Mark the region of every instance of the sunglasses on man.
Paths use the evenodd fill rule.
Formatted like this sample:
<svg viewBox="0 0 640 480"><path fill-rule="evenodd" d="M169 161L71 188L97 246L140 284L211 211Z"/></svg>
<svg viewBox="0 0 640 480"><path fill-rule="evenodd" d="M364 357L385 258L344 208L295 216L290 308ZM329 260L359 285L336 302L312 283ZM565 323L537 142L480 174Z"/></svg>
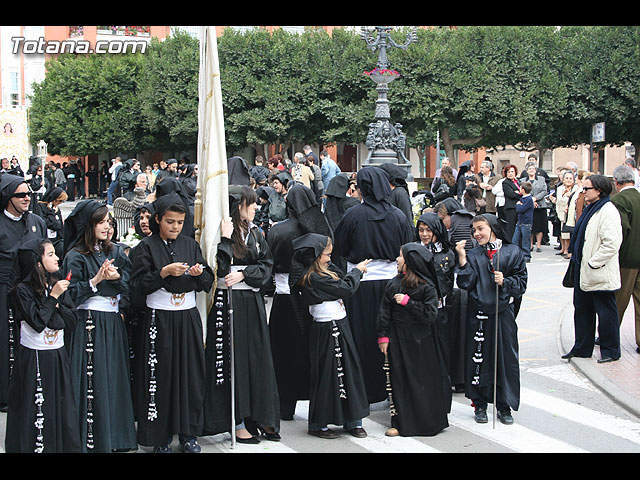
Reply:
<svg viewBox="0 0 640 480"><path fill-rule="evenodd" d="M23 192L15 193L11 196L13 197L21 199L23 199L28 196L30 196L32 192L28 191L29 192Z"/></svg>

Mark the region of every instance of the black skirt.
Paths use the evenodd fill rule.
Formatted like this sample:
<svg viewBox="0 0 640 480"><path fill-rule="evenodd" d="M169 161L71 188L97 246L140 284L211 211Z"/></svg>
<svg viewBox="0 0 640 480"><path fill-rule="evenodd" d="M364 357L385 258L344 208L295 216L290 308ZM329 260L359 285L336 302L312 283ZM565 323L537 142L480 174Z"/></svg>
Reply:
<svg viewBox="0 0 640 480"><path fill-rule="evenodd" d="M362 365L368 400L370 404L387 400L385 373L383 369L384 357L380 351L377 342L377 320L380 303L388 280L372 280L361 282L355 295L345 300L345 304L349 320L351 324L356 348Z"/></svg>
<svg viewBox="0 0 640 480"><path fill-rule="evenodd" d="M548 233L548 225L547 208L536 208L533 213L532 234L541 233Z"/></svg>
<svg viewBox="0 0 640 480"><path fill-rule="evenodd" d="M341 425L361 419L369 415L369 407L361 364L356 350L351 328L348 319L328 322L313 322L310 333L311 377L311 384L309 412L309 424L323 426L330 425Z"/></svg>
<svg viewBox="0 0 640 480"><path fill-rule="evenodd" d="M432 436L449 426L447 416L451 406L451 385L438 338L435 325L413 324L391 324L388 350L392 398L397 414L392 415L392 424L402 436Z"/></svg>
<svg viewBox="0 0 640 480"><path fill-rule="evenodd" d="M137 439L139 444L147 446L155 446L164 445L175 434L195 436L201 435L204 423L203 410L205 371L205 358L202 322L197 308L177 311L169 311L147 308L143 322L139 329L141 348L136 356L135 383L135 412L138 423ZM150 338L150 328L154 325L155 338ZM151 358L156 361L153 371L149 362ZM155 385L155 392L150 388Z"/></svg>
<svg viewBox="0 0 640 480"><path fill-rule="evenodd" d="M70 347L71 375L74 399L77 405L83 452L109 453L115 449L133 449L137 448L130 380L129 355L127 334L124 322L119 313L90 310L93 327L90 331L93 344L92 358L90 363L93 373L90 377L92 385L88 383L87 369L89 358L87 354L88 328L87 311L83 310L82 321L78 322L74 331ZM93 399L88 398L88 391L92 388Z"/></svg>
<svg viewBox="0 0 640 480"><path fill-rule="evenodd" d="M266 427L271 427L278 431L280 427L279 398L271 350L265 305L261 295L251 290L233 290L233 309L235 400L234 415L236 425L247 419ZM207 337L205 353L206 361L206 374L204 408L204 435L213 435L231 430L230 346L227 289L216 289L213 300L214 304L207 318Z"/></svg>
<svg viewBox="0 0 640 480"><path fill-rule="evenodd" d="M309 371L310 367L309 352L309 332L301 333L289 295L276 293L273 298L269 321L269 332L275 372L280 400L296 401L296 400L309 400Z"/></svg>
<svg viewBox="0 0 640 480"><path fill-rule="evenodd" d="M72 394L68 354L64 346L58 349L37 351L22 346L16 355L14 372L9 391L5 447L6 453L34 453L39 444L43 453L79 453L81 449L77 407ZM37 393L43 394L40 415L35 401ZM41 432L35 424L39 418L42 422ZM39 385L42 391L37 391ZM37 438L40 433L42 438Z"/></svg>

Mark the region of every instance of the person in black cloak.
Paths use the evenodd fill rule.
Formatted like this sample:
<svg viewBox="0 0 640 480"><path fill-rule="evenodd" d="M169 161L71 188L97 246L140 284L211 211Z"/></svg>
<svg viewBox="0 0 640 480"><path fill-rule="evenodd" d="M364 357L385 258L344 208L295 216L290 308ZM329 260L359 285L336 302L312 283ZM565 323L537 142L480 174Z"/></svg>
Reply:
<svg viewBox="0 0 640 480"><path fill-rule="evenodd" d="M344 257L347 262L347 272L364 259L373 259L356 293L345 302L363 368L369 402L374 403L386 400L386 383L383 369L384 357L377 347L376 320L380 303L387 281L397 275L396 259L401 246L414 240L414 231L403 212L389 203L388 198L391 192L387 174L377 167L366 167L357 172L357 185L364 202L347 210L335 230L334 237L334 258Z"/></svg>
<svg viewBox="0 0 640 480"><path fill-rule="evenodd" d="M250 179L251 177L248 164L245 159L239 156L235 156L227 159L228 179L229 185L250 185Z"/></svg>
<svg viewBox="0 0 640 480"><path fill-rule="evenodd" d="M32 214L29 210L31 199L29 188L23 177L5 173L0 176L0 232L0 411L6 411L8 387L15 358L15 352L19 345L19 329L15 322L14 315L15 311L9 293L14 286L16 279L20 277L20 269L17 259L18 250L23 243L33 238L43 240L47 238L47 233L45 221L37 215Z"/></svg>
<svg viewBox="0 0 640 480"><path fill-rule="evenodd" d="M266 307L260 291L271 278L273 259L268 243L253 221L255 213L257 196L252 187L229 185L229 211L232 218L221 221L221 239L217 251L217 284L211 309L207 319L206 361L207 375L205 390L205 414L204 435L214 435L236 429L236 440L240 443L259 443L258 430L268 440L279 441L280 416L278 391L269 336ZM234 408L236 425L231 425L230 352L228 293L232 293L235 388L235 404Z"/></svg>
<svg viewBox="0 0 640 480"><path fill-rule="evenodd" d="M269 199L274 192L273 188L266 185L262 185L255 190L258 198L258 204L259 208L256 212L254 222L262 231L265 236L268 235L270 225L269 220Z"/></svg>
<svg viewBox="0 0 640 480"><path fill-rule="evenodd" d="M467 187L466 181L466 177L473 175L473 164L472 160L468 160L459 165L457 174L456 179L456 194L455 196L457 200L461 201Z"/></svg>
<svg viewBox="0 0 640 480"><path fill-rule="evenodd" d="M345 212L351 207L361 203L356 197L346 195L349 188L349 178L346 174L342 173L335 176L329 183L325 190L326 201L324 211L326 217L332 229L335 230Z"/></svg>
<svg viewBox="0 0 640 480"><path fill-rule="evenodd" d="M307 311L299 306L292 304L288 279L293 252L292 241L307 233L317 233L332 237L333 234L312 190L301 184L296 184L287 192L286 203L289 214L287 219L273 226L269 231L267 241L274 257L275 292L269 318L269 332L280 401L280 417L284 420L293 420L297 401L309 399L309 335L301 336L297 316L303 316L302 320L308 324L311 320Z"/></svg>
<svg viewBox="0 0 640 480"><path fill-rule="evenodd" d="M457 286L468 291L469 298L466 334L466 345L465 396L471 400L475 410L475 421L482 424L488 421L486 412L487 404L493 401L494 381L496 386L496 405L499 420L506 425L514 422L510 410L518 410L520 401L519 351L513 299L525 294L528 277L525 260L520 248L510 243L504 229L504 221L491 214L481 214L473 219L473 234L479 245L467 252L463 241L456 243L456 250L459 260L457 270ZM494 378L494 358L497 346L497 378ZM496 288L498 299L496 306ZM496 344L496 326L498 330Z"/></svg>
<svg viewBox="0 0 640 480"><path fill-rule="evenodd" d="M391 189L391 193L389 197L389 202L404 212L410 225L413 227L414 223L411 199L409 192L408 186L406 181L407 177L407 171L396 164L392 163L385 163L378 166L388 174Z"/></svg>
<svg viewBox="0 0 640 480"><path fill-rule="evenodd" d="M131 280L132 302L135 308L142 308L144 313L137 331L139 335L135 369L135 410L138 423L138 444L155 447L153 452L170 453L173 435L177 433L184 452L195 453L202 451L195 438L202 433L204 417L203 407L205 374L205 356L202 320L196 305L196 292L209 292L214 280L213 272L204 259L199 244L191 237L179 235L187 212L181 198L176 192L159 197L153 204L154 215L150 221L151 235L144 238L134 249Z"/></svg>
<svg viewBox="0 0 640 480"><path fill-rule="evenodd" d="M45 193L50 187L48 178L44 174L44 170L42 165L34 165L29 171L31 178L28 182L31 190L31 206L32 211Z"/></svg>
<svg viewBox="0 0 640 480"><path fill-rule="evenodd" d="M80 316L67 292L70 281L56 277L59 271L58 257L50 240L33 239L23 246L18 254L22 272L26 273L13 292L16 308L16 320L21 324L20 347L17 353L13 377L10 385L6 428L5 451L9 453L79 453L81 449L77 407L72 394L69 357L65 342L70 338L65 332L74 328Z"/></svg>
<svg viewBox="0 0 640 480"><path fill-rule="evenodd" d="M469 250L475 246L475 241L472 235L472 221L474 217L473 213L467 211L457 199L451 197L437 203L434 207L435 212L439 215L448 231L450 244L454 247L460 240L467 240L465 249Z"/></svg>
<svg viewBox="0 0 640 480"><path fill-rule="evenodd" d="M184 169L183 173L179 179L183 186L188 198L190 212L194 216L194 211L195 197L197 190L197 164L187 164Z"/></svg>
<svg viewBox="0 0 640 480"><path fill-rule="evenodd" d="M450 379L455 392L459 393L464 391L464 332L467 295L466 291L456 288L454 280L454 275L457 259L448 238L448 233L442 219L434 212L425 212L418 219L416 229L419 244L424 245L428 251L432 254L442 297L442 301L438 311L437 330Z"/></svg>
<svg viewBox="0 0 640 480"><path fill-rule="evenodd" d="M391 428L386 432L386 436L433 436L448 426L447 416L451 406L451 386L436 325L441 298L438 279L431 251L416 243L409 243L401 247L398 259L398 275L387 283L377 318L378 343L381 352L388 357Z"/></svg>
<svg viewBox="0 0 640 480"><path fill-rule="evenodd" d="M174 192L181 198L184 205L187 210L186 215L180 235L185 235L194 238L195 236L194 219L194 214L190 206L190 198L184 186L179 179L169 176L165 176L162 182L157 184L155 192L155 200L159 199L164 195Z"/></svg>
<svg viewBox="0 0 640 480"><path fill-rule="evenodd" d="M105 452L133 450L137 448L130 384L129 352L126 327L122 317L121 298L128 293L131 263L122 247L110 241L109 235L113 225L107 206L95 200L81 200L64 222L65 254L62 270L64 275L71 274L69 289L70 295L81 315L74 331L70 354L73 394L78 407L83 452Z"/></svg>
<svg viewBox="0 0 640 480"><path fill-rule="evenodd" d="M58 258L62 259L64 246L64 224L63 217L60 206L68 197L65 191L60 187L54 186L47 191L36 205L34 205L33 213L44 219L47 229L47 237L54 245Z"/></svg>
<svg viewBox="0 0 640 480"><path fill-rule="evenodd" d="M344 306L344 299L354 294L359 287L363 273L367 271L368 259L361 261L345 275L331 263L332 242L329 236L309 233L292 241L294 252L289 280L292 295L299 296L302 304L306 306L313 320L310 326L300 322L300 329L309 329L310 349L310 395L308 433L319 438L330 439L336 438L338 434L327 425L342 425L345 431L358 438L366 437L367 433L362 426L362 419L370 414L362 366L358 355L347 312Z"/></svg>

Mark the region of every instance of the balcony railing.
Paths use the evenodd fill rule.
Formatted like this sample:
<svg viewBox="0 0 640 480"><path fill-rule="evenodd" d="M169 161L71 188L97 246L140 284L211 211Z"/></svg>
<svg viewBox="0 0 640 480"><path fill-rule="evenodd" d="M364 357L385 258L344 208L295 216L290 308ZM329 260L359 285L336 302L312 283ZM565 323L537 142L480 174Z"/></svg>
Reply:
<svg viewBox="0 0 640 480"><path fill-rule="evenodd" d="M97 34L104 35L114 35L135 36L150 37L150 26L97 26Z"/></svg>

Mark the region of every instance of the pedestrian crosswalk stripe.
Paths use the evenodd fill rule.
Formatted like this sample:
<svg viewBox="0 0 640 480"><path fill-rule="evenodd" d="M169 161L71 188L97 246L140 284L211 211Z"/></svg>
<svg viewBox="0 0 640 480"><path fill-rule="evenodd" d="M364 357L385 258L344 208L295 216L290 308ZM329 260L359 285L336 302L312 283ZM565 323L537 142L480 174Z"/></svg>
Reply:
<svg viewBox="0 0 640 480"><path fill-rule="evenodd" d="M521 400L525 404L548 412L552 414L577 423L594 428L627 440L640 444L640 425L636 422L617 417L609 414L596 411L574 403L527 389L521 389Z"/></svg>

